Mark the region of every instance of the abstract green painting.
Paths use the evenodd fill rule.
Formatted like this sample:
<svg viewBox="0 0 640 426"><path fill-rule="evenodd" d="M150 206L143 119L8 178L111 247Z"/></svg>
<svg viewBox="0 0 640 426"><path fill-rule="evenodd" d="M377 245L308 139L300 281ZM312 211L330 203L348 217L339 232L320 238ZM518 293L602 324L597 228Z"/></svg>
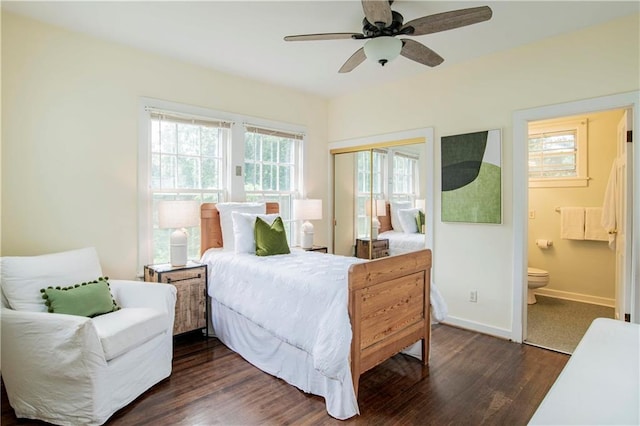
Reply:
<svg viewBox="0 0 640 426"><path fill-rule="evenodd" d="M501 130L494 130L442 137L441 142L442 177L442 187L441 220L445 222L492 223L501 223Z"/></svg>

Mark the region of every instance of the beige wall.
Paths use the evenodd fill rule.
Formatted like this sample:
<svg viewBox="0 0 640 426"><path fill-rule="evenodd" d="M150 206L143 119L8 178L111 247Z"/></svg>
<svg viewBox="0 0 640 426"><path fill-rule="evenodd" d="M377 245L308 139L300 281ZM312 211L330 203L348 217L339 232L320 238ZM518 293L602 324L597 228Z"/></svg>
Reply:
<svg viewBox="0 0 640 426"><path fill-rule="evenodd" d="M578 298L590 296L609 300L597 300L601 303L609 303L613 306L615 295L615 252L609 249L607 242L566 240L560 239L560 214L555 211L555 207L570 206L598 207L602 205L611 167L616 155L617 125L623 114L622 110L585 115L588 121L588 175L590 179L587 187L561 188L529 188L529 211L535 211L535 218L528 220L528 257L529 265L549 271L551 279L549 285L539 291L552 295L557 291L571 293L573 295L560 295ZM537 238L553 240L553 247L544 251L534 245Z"/></svg>
<svg viewBox="0 0 640 426"><path fill-rule="evenodd" d="M38 254L87 246L97 246L105 273L115 278L131 278L135 276L137 259L137 193L138 101L142 96L306 126L307 140L305 185L309 197L326 197L328 184L327 123L327 103L324 99L299 92L228 75L99 40L3 12L2 22L2 255ZM318 232L316 243L327 244L326 232ZM326 229L326 219L315 224L320 229Z"/></svg>
<svg viewBox="0 0 640 426"><path fill-rule="evenodd" d="M307 94L235 77L65 31L6 13L2 13L2 255L35 254L90 245L97 246L107 274L121 279L135 275L137 242L137 109L139 96L150 97L307 126L308 149L305 182L309 197L329 197L327 143L434 126L436 134L434 278L448 304L450 317L493 333L511 329L513 252L512 117L516 110L639 89L639 19L638 15L464 63L435 68L401 82L376 87L327 102ZM502 129L503 155L503 225L444 224L439 221L440 197L439 137L494 128ZM327 243L331 237L327 219L316 222L316 243ZM471 289L478 290L478 303L467 302ZM380 98L392 107L380 108Z"/></svg>
<svg viewBox="0 0 640 426"><path fill-rule="evenodd" d="M513 281L514 245L512 165L513 152L512 125L514 112L518 110L630 91L640 89L640 48L638 36L639 19L636 15L584 30L556 37L464 63L447 66L446 52L440 52L445 58L443 66L428 70L416 77L331 100L329 106L329 138L332 142L397 131L434 126L436 139L434 261L433 278L448 304L451 322L510 337L513 303ZM491 129L502 129L503 187L503 221L501 225L459 224L441 223L440 218L440 164L439 139L443 136ZM470 290L478 290L478 303L468 302ZM379 99L393 106L381 109Z"/></svg>

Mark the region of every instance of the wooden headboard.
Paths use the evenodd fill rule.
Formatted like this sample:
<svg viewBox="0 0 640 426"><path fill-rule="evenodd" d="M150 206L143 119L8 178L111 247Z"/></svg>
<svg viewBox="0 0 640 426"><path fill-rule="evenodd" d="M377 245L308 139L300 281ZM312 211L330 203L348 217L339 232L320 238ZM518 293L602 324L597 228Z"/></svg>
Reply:
<svg viewBox="0 0 640 426"><path fill-rule="evenodd" d="M383 232L392 230L391 217L391 210L390 203L386 201L385 205L386 211L386 216L379 216L378 219L380 223L380 225L379 232Z"/></svg>
<svg viewBox="0 0 640 426"><path fill-rule="evenodd" d="M219 212L215 206L215 203L203 203L201 206L201 256L208 248L218 248L223 247L223 240ZM279 204L276 202L266 202L266 213L268 214L279 213Z"/></svg>

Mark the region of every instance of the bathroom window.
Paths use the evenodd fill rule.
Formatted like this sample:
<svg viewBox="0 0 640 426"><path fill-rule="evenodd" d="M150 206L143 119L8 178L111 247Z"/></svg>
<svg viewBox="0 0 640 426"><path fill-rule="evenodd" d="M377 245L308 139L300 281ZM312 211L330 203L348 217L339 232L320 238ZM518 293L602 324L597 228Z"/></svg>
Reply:
<svg viewBox="0 0 640 426"><path fill-rule="evenodd" d="M588 185L587 166L587 119L561 120L548 120L531 123L529 127L528 152L529 187L571 187Z"/></svg>

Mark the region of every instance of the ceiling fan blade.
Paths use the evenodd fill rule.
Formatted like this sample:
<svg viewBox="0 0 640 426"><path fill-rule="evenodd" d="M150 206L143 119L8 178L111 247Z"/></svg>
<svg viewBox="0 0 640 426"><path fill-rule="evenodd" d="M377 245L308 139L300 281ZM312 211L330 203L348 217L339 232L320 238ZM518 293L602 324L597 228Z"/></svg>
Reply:
<svg viewBox="0 0 640 426"><path fill-rule="evenodd" d="M413 32L408 32L404 34L416 36L435 33L465 26L489 20L492 16L492 11L490 7L486 6L463 9L426 16L412 20L403 25L401 32L409 27L414 27Z"/></svg>
<svg viewBox="0 0 640 426"><path fill-rule="evenodd" d="M429 48L414 40L408 39L402 39L403 45L400 54L405 57L422 64L432 67L434 67L442 63L444 60L441 56Z"/></svg>
<svg viewBox="0 0 640 426"><path fill-rule="evenodd" d="M295 35L285 36L284 39L286 41L302 41L325 40L351 39L357 39L364 38L364 35L360 33L326 33L324 34L315 34Z"/></svg>
<svg viewBox="0 0 640 426"><path fill-rule="evenodd" d="M366 18L370 23L374 25L379 22L384 23L384 27L389 26L393 21L391 8L390 4L388 0L362 0L362 5L364 13Z"/></svg>
<svg viewBox="0 0 640 426"><path fill-rule="evenodd" d="M346 73L351 71L366 60L366 56L364 52L364 48L361 48L355 52L342 66L339 71L339 73Z"/></svg>

